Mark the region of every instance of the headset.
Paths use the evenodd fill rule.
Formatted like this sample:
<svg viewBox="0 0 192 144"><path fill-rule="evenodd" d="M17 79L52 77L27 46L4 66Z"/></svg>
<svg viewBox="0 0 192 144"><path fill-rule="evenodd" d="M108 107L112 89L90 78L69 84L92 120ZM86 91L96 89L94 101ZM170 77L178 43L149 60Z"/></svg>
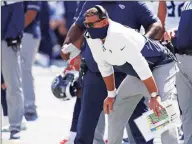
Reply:
<svg viewBox="0 0 192 144"><path fill-rule="evenodd" d="M96 8L98 12L99 19L103 19L108 18L108 15L106 11L103 7L99 5L95 5L94 8Z"/></svg>

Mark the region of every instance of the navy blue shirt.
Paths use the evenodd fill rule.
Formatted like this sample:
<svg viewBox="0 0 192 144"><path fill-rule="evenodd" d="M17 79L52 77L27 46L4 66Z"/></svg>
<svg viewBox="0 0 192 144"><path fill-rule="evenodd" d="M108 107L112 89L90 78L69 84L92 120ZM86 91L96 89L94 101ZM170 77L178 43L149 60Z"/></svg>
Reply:
<svg viewBox="0 0 192 144"><path fill-rule="evenodd" d="M69 29L73 23L73 19L75 15L77 7L77 1L64 1L65 13L64 18L65 16L67 27L68 31Z"/></svg>
<svg viewBox="0 0 192 144"><path fill-rule="evenodd" d="M85 2L86 1L80 1L79 3L78 1L76 12L74 17L74 21L76 21L78 17L79 17L83 6Z"/></svg>
<svg viewBox="0 0 192 144"><path fill-rule="evenodd" d="M191 48L192 50L192 2L185 2L184 7L183 5L183 10L181 14L181 17L178 29L177 36L177 47L178 49L182 49Z"/></svg>
<svg viewBox="0 0 192 144"><path fill-rule="evenodd" d="M27 26L24 30L25 33L29 33L33 35L35 39L36 38L39 38L41 36L40 29L39 19L40 19L39 13L41 8L41 1L24 1L24 11L26 14L27 10L33 10L37 11L37 14L35 18L32 22L32 23Z"/></svg>
<svg viewBox="0 0 192 144"><path fill-rule="evenodd" d="M24 15L23 6L23 2L15 2L15 3L7 5L1 6L1 13L2 11L1 18L1 40L5 40L7 38L15 38L20 35L22 35L24 27Z"/></svg>
<svg viewBox="0 0 192 144"><path fill-rule="evenodd" d="M88 9L93 7L96 5L101 5L106 9L108 13L110 18L114 21L118 22L122 24L130 27L139 31L142 25L146 30L147 28L153 23L157 22L157 17L154 17L154 15L152 13L144 3L135 1L128 1L130 2L124 1L109 2L101 1L86 1L83 6L79 16L76 21L76 22L80 27L84 28L83 21L84 23L84 14ZM97 65L93 58L89 47L86 45L85 49L81 52L82 56L83 57L84 57L89 68L92 72L99 72Z"/></svg>

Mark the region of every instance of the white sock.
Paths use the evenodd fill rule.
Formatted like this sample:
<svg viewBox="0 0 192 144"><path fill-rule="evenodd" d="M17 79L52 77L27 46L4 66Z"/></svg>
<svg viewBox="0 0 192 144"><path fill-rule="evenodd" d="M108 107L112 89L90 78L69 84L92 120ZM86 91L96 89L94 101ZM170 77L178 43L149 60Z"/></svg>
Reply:
<svg viewBox="0 0 192 144"><path fill-rule="evenodd" d="M76 135L76 132L74 132L70 131L70 140L73 144L75 139Z"/></svg>

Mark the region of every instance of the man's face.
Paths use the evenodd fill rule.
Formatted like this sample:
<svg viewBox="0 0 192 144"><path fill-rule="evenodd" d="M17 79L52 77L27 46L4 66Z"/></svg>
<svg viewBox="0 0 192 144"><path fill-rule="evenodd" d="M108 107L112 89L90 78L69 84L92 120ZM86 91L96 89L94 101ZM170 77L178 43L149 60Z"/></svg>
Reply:
<svg viewBox="0 0 192 144"><path fill-rule="evenodd" d="M107 24L107 19L101 19L103 20L99 19L100 18L96 15L92 15L94 16L89 16L85 17L85 19L84 24L86 28L100 28L105 27L108 23Z"/></svg>

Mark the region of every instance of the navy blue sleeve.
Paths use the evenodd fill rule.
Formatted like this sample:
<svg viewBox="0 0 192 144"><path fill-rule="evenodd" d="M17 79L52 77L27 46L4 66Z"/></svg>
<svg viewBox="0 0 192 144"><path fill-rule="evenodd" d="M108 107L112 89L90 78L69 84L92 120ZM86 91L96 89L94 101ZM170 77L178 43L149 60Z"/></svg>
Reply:
<svg viewBox="0 0 192 144"><path fill-rule="evenodd" d="M148 29L150 25L158 21L158 20L157 16L153 15L153 14L149 9L145 3L141 2L137 2L139 1L135 2L134 9L136 9L136 14L135 12L137 22L138 24L143 26L145 29L146 30Z"/></svg>
<svg viewBox="0 0 192 144"><path fill-rule="evenodd" d="M85 27L83 23L85 19L84 16L85 12L89 9L95 6L95 3L91 1L88 1L84 2L84 3L81 10L79 10L79 14L75 22L77 24L82 28L86 28Z"/></svg>
<svg viewBox="0 0 192 144"><path fill-rule="evenodd" d="M28 1L27 8L29 10L33 10L40 11L41 5L41 1Z"/></svg>
<svg viewBox="0 0 192 144"><path fill-rule="evenodd" d="M77 20L81 12L83 6L85 2L86 1L80 1L77 6L77 7L74 18L73 18L75 22Z"/></svg>

